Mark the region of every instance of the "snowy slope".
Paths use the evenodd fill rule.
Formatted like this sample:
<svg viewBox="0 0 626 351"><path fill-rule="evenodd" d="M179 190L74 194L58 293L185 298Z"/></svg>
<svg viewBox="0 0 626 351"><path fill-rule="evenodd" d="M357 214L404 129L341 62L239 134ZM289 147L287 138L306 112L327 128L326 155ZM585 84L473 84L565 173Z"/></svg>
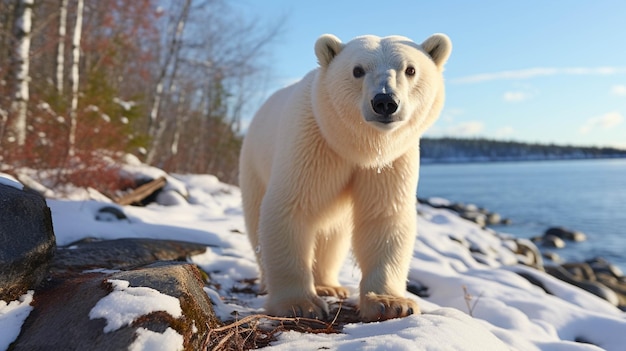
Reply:
<svg viewBox="0 0 626 351"><path fill-rule="evenodd" d="M373 323L354 323L346 325L341 334L305 334L293 331L283 333L268 349L285 350L301 349L369 350L626 350L626 315L600 298L564 283L536 270L516 264L517 258L509 249L514 243L491 231L482 229L448 211L419 205L418 232L408 283L428 288L428 297L422 298L406 293L420 303L423 313L405 318ZM257 277L258 273L253 251L245 236L239 189L219 182L215 177L206 175L177 175L173 191L186 193L189 202L179 201L183 197L169 196L170 207L154 204L144 207L119 207L129 216L127 220L96 221L95 217L100 207L116 205L98 200L49 200L58 245L65 245L85 237L109 239L128 237L143 237L192 241L210 246L204 254L195 256L190 259L210 274L212 284L206 291L216 303L216 311L224 319L232 319L232 312L237 311L240 316L262 312L264 297L249 293L232 293L230 289L242 285L241 281ZM15 325L19 325L29 310L25 307L33 297L27 294L21 302L0 303L0 350L5 349L16 336ZM356 302L360 272L352 259L348 259L341 272L340 281L353 291L347 303ZM517 274L518 270L532 275L555 295L550 295ZM152 335L159 345L179 345L162 341L168 337L179 338L178 333ZM151 345L151 334L146 333L144 346Z"/></svg>

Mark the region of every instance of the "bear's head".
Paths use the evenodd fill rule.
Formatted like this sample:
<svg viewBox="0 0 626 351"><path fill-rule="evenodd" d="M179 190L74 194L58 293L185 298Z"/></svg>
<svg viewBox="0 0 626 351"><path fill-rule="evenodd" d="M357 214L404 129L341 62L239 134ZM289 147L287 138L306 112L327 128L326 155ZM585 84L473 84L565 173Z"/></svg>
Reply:
<svg viewBox="0 0 626 351"><path fill-rule="evenodd" d="M316 76L313 94L313 108L320 129L333 148L341 154L343 149L355 157L360 150L364 159L358 163L370 163L371 153L367 144L374 148L379 163L381 155L390 162L412 145L416 144L419 137L437 118L442 108L444 99L443 70L452 46L448 36L441 34L432 35L420 45L402 36L381 37L363 35L343 44L335 35L327 34L320 37L315 44L315 51L320 67Z"/></svg>

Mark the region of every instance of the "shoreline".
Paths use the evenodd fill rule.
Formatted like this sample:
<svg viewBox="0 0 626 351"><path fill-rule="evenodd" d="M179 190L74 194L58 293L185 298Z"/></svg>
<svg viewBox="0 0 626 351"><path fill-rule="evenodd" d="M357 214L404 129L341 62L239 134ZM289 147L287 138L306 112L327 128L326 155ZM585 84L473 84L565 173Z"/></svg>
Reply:
<svg viewBox="0 0 626 351"><path fill-rule="evenodd" d="M494 157L490 156L478 157L458 157L436 158L421 158L420 161L421 165L436 165L459 164L469 164L500 163L513 163L555 161L581 161L604 160L616 160L626 159L626 155L621 155L606 155L597 157L593 156L588 157L584 156L580 157L561 157L557 156L553 157L549 156L525 157Z"/></svg>
<svg viewBox="0 0 626 351"><path fill-rule="evenodd" d="M438 197L423 198L417 197L419 204L438 209L445 209L453 212L461 218L474 223L486 230L490 230L502 240L511 236L518 246L516 253L524 255L530 259L531 263L521 261L517 263L529 266L549 274L556 278L587 291L614 304L621 310L626 312L626 277L620 268L602 256L588 257L581 261L570 261L562 259L557 251L565 247L566 243L573 245L587 240L584 233L562 227L548 227L541 236L536 236L529 239L520 237L514 234L502 232L493 228L493 226L506 227L514 220L501 217L500 214L474 204L465 204Z"/></svg>

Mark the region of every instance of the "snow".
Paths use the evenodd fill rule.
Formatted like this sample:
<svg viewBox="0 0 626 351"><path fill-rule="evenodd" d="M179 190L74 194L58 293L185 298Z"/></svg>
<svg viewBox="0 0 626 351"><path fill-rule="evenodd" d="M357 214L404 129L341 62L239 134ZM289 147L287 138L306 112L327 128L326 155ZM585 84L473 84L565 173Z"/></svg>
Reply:
<svg viewBox="0 0 626 351"><path fill-rule="evenodd" d="M8 174L0 172L0 184L12 187L21 190L23 189L23 185L16 179L12 176Z"/></svg>
<svg viewBox="0 0 626 351"><path fill-rule="evenodd" d="M31 305L33 299L34 291L29 290L26 294L22 295L18 300L7 303L6 301L0 300L0 350L6 350L12 342L16 339L20 332L23 323L33 309Z"/></svg>
<svg viewBox="0 0 626 351"><path fill-rule="evenodd" d="M174 330L168 327L163 334L157 333L144 328L137 328L137 339L129 346L129 351L176 351L184 349L184 338Z"/></svg>
<svg viewBox="0 0 626 351"><path fill-rule="evenodd" d="M180 318L182 315L182 310L178 299L168 295L163 294L154 289L146 287L130 287L128 281L114 279L106 281L112 285L114 290L109 294L97 302L88 315L90 319L102 318L106 319L106 324L104 328L105 333L112 332L126 325L130 325L136 318L158 311L163 311L168 313L175 318Z"/></svg>
<svg viewBox="0 0 626 351"><path fill-rule="evenodd" d="M510 250L517 245L513 237L479 227L448 210L418 205L418 238L415 245L408 278L410 284L427 288L427 297L419 297L408 292L407 296L418 301L423 314L383 322L347 324L339 334L282 332L268 350L357 350L548 350L623 350L626 343L626 314L604 300L552 277L544 272L516 263L520 258ZM167 205L153 203L146 207L117 206L126 214L127 219L100 221L95 219L99 209L116 204L100 200L48 200L58 244L65 245L86 237L113 239L127 237L183 240L207 244L207 252L189 258L211 276L211 284L204 289L214 303L216 314L224 320L232 320L234 311L241 317L263 312L264 295L257 295L240 288L259 275L253 250L245 234L239 189L208 175L166 175L162 171L136 163L126 171L166 177L173 180L168 189L181 195ZM177 299L144 287L129 287L128 282L111 280L115 290L99 301L89 317L107 319L106 331L114 330L151 311L165 311L176 318L181 314ZM33 293L0 309L0 341L0 351L15 338L33 297ZM131 350L176 350L182 348L182 337L170 328L162 334L140 329ZM351 256L340 271L340 280L351 292L346 305L357 302L360 271ZM23 308L20 317L6 317L8 306ZM517 273L530 274L551 293L529 282Z"/></svg>

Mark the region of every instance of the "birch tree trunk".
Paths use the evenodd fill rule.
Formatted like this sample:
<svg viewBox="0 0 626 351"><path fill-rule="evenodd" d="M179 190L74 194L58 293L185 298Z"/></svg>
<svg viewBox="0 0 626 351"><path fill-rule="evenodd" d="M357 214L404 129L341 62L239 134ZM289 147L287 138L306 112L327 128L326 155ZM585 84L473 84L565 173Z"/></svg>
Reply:
<svg viewBox="0 0 626 351"><path fill-rule="evenodd" d="M75 155L75 144L77 121L78 94L79 80L80 43L82 32L83 6L83 0L78 0L77 5L76 20L73 34L72 45L71 85L72 97L70 109L70 123L69 146L68 155L71 157Z"/></svg>
<svg viewBox="0 0 626 351"><path fill-rule="evenodd" d="M170 150L171 155L176 155L178 154L180 138L182 132L183 126L187 119L184 117L183 106L185 106L185 94L181 91L178 95L178 99L176 111L177 113L174 135Z"/></svg>
<svg viewBox="0 0 626 351"><path fill-rule="evenodd" d="M178 64L178 58L182 42L182 37L191 5L192 0L186 0L181 11L175 26L174 30L165 60L158 78L153 104L150 115L149 124L149 134L152 138L152 142L145 161L149 164L153 162L167 124L164 120L159 121L159 114L164 91L164 87L170 65L174 64L170 75L170 85L167 91L171 91L174 83Z"/></svg>
<svg viewBox="0 0 626 351"><path fill-rule="evenodd" d="M32 8L34 4L34 0L17 0L16 7L16 14L14 26L14 34L13 61L13 75L14 79L13 98L11 106L11 120L7 121L11 124L11 131L15 138L18 146L24 146L26 139L27 115L27 106L29 99L29 57L32 22ZM2 129L0 136L1 138L4 131ZM4 122L2 127L4 129Z"/></svg>
<svg viewBox="0 0 626 351"><path fill-rule="evenodd" d="M56 66L56 89L58 94L62 96L64 84L64 62L66 29L67 11L68 0L60 0L59 17L58 38Z"/></svg>

